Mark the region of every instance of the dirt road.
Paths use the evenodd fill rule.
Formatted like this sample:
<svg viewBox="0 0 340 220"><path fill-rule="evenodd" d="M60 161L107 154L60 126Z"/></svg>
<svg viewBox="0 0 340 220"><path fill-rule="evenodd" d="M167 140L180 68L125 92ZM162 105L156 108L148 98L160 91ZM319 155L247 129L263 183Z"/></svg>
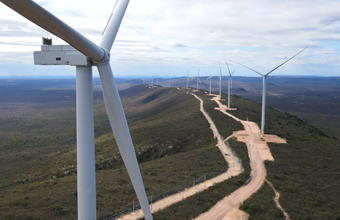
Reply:
<svg viewBox="0 0 340 220"><path fill-rule="evenodd" d="M262 186L266 175L266 173L260 154L254 146L254 140L252 131L249 125L248 126L246 122L244 125L246 130L249 134L249 140L247 144L248 151L250 162L251 170L252 168L251 174L251 178L250 182L246 185L240 188L234 192L230 195L226 197L207 212L199 216L196 220L221 220L225 217L227 213L231 211L235 208L240 206L241 203L247 199Z"/></svg>
<svg viewBox="0 0 340 220"><path fill-rule="evenodd" d="M191 188L158 201L152 205L152 211L156 212L185 199L195 194L205 190L210 187L217 183L222 182L234 176L238 175L242 172L242 168L238 158L236 157L224 142L216 127L214 123L210 117L206 112L203 105L203 100L194 94L191 95L195 96L200 102L200 110L209 122L211 130L213 131L214 136L217 140L217 146L228 164L228 171L216 177L206 181L206 183L202 183L195 186L195 188ZM120 217L119 219L123 220L133 220L141 218L144 216L142 210L138 210L134 213L130 213ZM226 154L230 155L232 156L226 156Z"/></svg>
<svg viewBox="0 0 340 220"><path fill-rule="evenodd" d="M290 216L285 211L282 207L279 202L280 194L274 187L273 184L266 179L265 181L267 182L274 192L275 194L274 200L277 207L282 211L284 215L286 220L291 220Z"/></svg>
<svg viewBox="0 0 340 220"><path fill-rule="evenodd" d="M274 135L266 135L264 140L260 139L260 129L256 123L249 121L244 121L227 112L227 106L223 105L216 96L213 100L220 106L216 109L238 121L243 124L245 131L241 131L235 132L233 136L237 137L239 141L245 142L247 146L251 169L250 180L248 184L240 188L219 202L207 212L202 214L195 219L200 220L224 220L236 218L237 219L247 219L248 215L245 213L238 210L241 203L247 199L261 187L265 180L266 172L263 162L265 160L275 160L272 156L269 148L266 143L269 142L286 143L286 141ZM154 212L165 208L170 205L178 202L184 199L208 188L215 183L220 182L237 175L241 172L241 164L238 163L234 172L232 165L234 161L234 158L229 156L225 156L226 153L232 155L232 151L225 144L214 123L206 112L203 107L203 100L194 94L190 93L194 96L201 102L200 107L201 111L207 119L213 132L215 138L217 138L217 146L230 166L227 172L215 178L208 181L206 187L204 187L203 183L196 186L185 191L166 198L153 204L153 210ZM121 219L137 219L143 217L143 213L139 210L133 216L131 213L120 218Z"/></svg>
<svg viewBox="0 0 340 220"><path fill-rule="evenodd" d="M259 130L252 122L244 121L232 115L226 111L227 107L221 103L218 99L218 97L214 97L213 100L215 100L219 106L219 110L230 117L242 123L248 136L246 143L247 145L248 153L250 161L250 165L252 170L250 174L251 178L250 182L246 185L240 188L234 192L230 195L226 197L207 212L199 216L196 220L221 220L225 217L227 213L240 206L241 203L247 199L261 187L265 179L266 173L264 166L263 161L259 152L255 144L255 136L254 132L257 132Z"/></svg>

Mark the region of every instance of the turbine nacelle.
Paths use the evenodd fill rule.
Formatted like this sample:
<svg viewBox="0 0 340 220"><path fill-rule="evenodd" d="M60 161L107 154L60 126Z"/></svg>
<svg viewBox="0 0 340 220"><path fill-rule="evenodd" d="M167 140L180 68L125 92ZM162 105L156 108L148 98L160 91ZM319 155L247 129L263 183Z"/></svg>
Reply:
<svg viewBox="0 0 340 220"><path fill-rule="evenodd" d="M59 65L80 66L90 66L94 65L94 64L91 58L85 55L73 47L69 45L42 45L41 47L41 51L34 51L34 64L37 65Z"/></svg>

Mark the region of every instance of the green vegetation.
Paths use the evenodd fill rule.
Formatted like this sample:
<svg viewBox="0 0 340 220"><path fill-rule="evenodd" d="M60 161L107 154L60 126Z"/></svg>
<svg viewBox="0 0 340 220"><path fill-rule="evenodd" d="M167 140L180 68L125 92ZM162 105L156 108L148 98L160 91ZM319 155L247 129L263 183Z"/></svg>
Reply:
<svg viewBox="0 0 340 220"><path fill-rule="evenodd" d="M215 107L219 107L217 103L215 102L210 99L214 96L209 96L203 92L199 91L201 92L196 93L203 99L204 103L204 107L207 112L214 122L219 132L222 137L226 138L231 135L233 131L244 130L244 129L241 123L236 121L217 110L215 110ZM234 111L230 112L233 113Z"/></svg>
<svg viewBox="0 0 340 220"><path fill-rule="evenodd" d="M243 163L244 172L239 175L221 183L216 184L208 189L202 192L188 198L180 202L170 206L160 211L153 214L155 220L185 219L192 219L196 217L202 213L207 211L219 201L236 190L240 187L244 185L249 179L250 170L248 154L245 144L231 141L229 142L231 146L235 151L240 159L242 159Z"/></svg>
<svg viewBox="0 0 340 220"><path fill-rule="evenodd" d="M261 188L247 200L241 205L240 209L246 212L250 215L249 219L263 219L280 220L284 220L285 218L282 211L278 208L276 206L274 200L275 194L271 187L265 182Z"/></svg>
<svg viewBox="0 0 340 220"><path fill-rule="evenodd" d="M266 117L266 126L265 133L274 134L287 139L287 144L276 144L268 143L275 161L273 162L266 162L267 178L281 194L280 202L282 206L292 219L340 219L339 209L340 193L336 186L339 182L339 175L337 175L340 167L340 145L337 140L326 136L318 129L307 124L297 117L271 108L267 108ZM238 107L238 111L233 112L235 116L245 120L247 116L251 120L260 123L261 106L257 103L235 96L233 99L234 105ZM254 202L247 201L248 207L255 207L260 203L269 203L265 201L268 196L264 191L260 191L252 197ZM253 219L266 219L263 213L257 212L250 217ZM272 216L267 212L267 219L275 219L275 210Z"/></svg>
<svg viewBox="0 0 340 220"><path fill-rule="evenodd" d="M13 219L44 219L48 218L69 219L74 219L77 215L77 182L76 175L63 176L53 180L22 184L5 188L0 201L0 219L6 218ZM199 149L192 151L180 153L140 164L140 168L142 173L145 186L148 195L161 193L173 188L177 188L191 183L194 177L198 177L208 172L214 172L219 173L223 172L228 168L221 154L217 148L213 146ZM102 170L96 172L97 190L97 208L98 216L105 215L113 215L127 208L131 208L133 200L137 201L133 188L126 171L124 167L116 169Z"/></svg>
<svg viewBox="0 0 340 220"><path fill-rule="evenodd" d="M76 160L75 137L75 106L71 106L67 98L67 103L59 102L60 106L48 106L44 107L41 103L25 109L22 117L21 111L12 113L26 119L21 120L8 116L5 120L12 123L1 135L14 134L16 138L8 142L1 142L0 150L2 159L0 206L0 218L20 219L25 218L39 219L44 218L63 218L68 219L76 217ZM215 142L208 123L199 110L199 102L193 97L175 89L164 88L150 89L142 85L121 92L122 100L128 120L148 195L166 192L170 189L181 187L207 172L222 173L228 168L219 150L214 146ZM99 216L118 213L135 199L135 194L126 173L113 136L111 132L100 92L95 91L95 119L97 186L97 210ZM30 128L21 133L17 130L17 126L24 128L26 120L30 120ZM49 120L43 127L38 124L45 120ZM43 142L39 142L42 136L46 137ZM75 94L72 89L68 93ZM24 140L30 138L28 142Z"/></svg>
<svg viewBox="0 0 340 220"><path fill-rule="evenodd" d="M76 179L76 166L75 93L73 87L42 83L32 88L26 85L16 88L4 85L0 90L6 96L0 96L0 108L1 112L0 125L0 219L75 219L77 214ZM215 146L216 142L205 118L199 110L199 101L184 90L165 88L150 89L142 85L120 91L148 196L162 193L175 188L181 187L207 172L222 173L228 168L221 154ZM287 139L287 144L269 144L275 161L266 163L268 179L281 194L280 203L292 219L339 219L339 208L340 194L338 189L340 162L340 145L337 140L326 136L318 129L307 124L295 116L267 108L265 132L276 134ZM97 191L97 208L98 216L115 214L131 206L132 201L137 199L127 175L108 122L100 91L94 91L95 111L95 128ZM250 171L245 143L231 142L230 145L243 160L245 172L238 176L212 187L205 191L155 214L155 219L191 219L208 209L221 199L245 183L248 179ZM265 182L262 188L240 207L251 214L250 219L282 219L282 214L275 206L273 199L274 193ZM242 125L214 109L218 105L202 92L197 93L204 101L204 107L214 121L222 136L227 137L234 131L243 129ZM259 124L261 119L261 104L233 95L233 105L239 109L230 113L244 120L248 119Z"/></svg>
<svg viewBox="0 0 340 220"><path fill-rule="evenodd" d="M267 118L266 133L273 133L287 139L288 144L275 144L269 143L275 162L266 162L268 179L281 194L280 203L292 219L339 219L339 204L340 194L336 187L339 182L339 178L337 174L340 167L340 146L336 139L325 136L321 131L314 127L310 126L300 119L290 114L277 111L271 108L267 108ZM250 213L250 219L284 219L283 214L275 205L273 199L274 193L269 186L265 183L262 188L243 204L240 208ZM175 205L168 208L161 212L155 214L156 219L173 219L168 216L170 216L180 213L173 218L185 219L189 219L196 215L195 210L197 198L192 197L182 202L179 206ZM261 104L235 96L232 101L239 110L230 112L243 120L247 119L257 122L260 126ZM208 110L216 105L205 101L205 108L213 118L215 115ZM215 118L215 124L221 130L221 126L217 121L224 120ZM201 93L200 96L206 101L209 97ZM193 210L194 215L184 210ZM202 210L206 210L208 206L201 206ZM206 193L211 196L212 191L208 190ZM233 143L231 148L235 148L235 143ZM181 206L187 207L182 211Z"/></svg>

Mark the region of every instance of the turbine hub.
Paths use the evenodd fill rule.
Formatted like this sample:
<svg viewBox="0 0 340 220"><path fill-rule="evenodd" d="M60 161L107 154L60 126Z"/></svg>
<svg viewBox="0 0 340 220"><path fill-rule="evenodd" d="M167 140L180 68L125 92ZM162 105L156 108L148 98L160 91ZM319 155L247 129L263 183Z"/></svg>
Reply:
<svg viewBox="0 0 340 220"><path fill-rule="evenodd" d="M110 52L106 49L102 47L101 49L104 51L104 58L103 56L102 60L98 61L92 61L96 64L95 65L99 66L107 63L110 61Z"/></svg>

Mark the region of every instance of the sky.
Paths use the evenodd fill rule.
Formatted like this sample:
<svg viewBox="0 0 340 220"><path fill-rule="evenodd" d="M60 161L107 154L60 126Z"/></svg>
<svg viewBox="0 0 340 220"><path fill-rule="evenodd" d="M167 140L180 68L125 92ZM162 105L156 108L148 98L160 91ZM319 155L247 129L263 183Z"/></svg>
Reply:
<svg viewBox="0 0 340 220"><path fill-rule="evenodd" d="M111 63L114 75L119 76L138 75L145 76L153 75L162 77L175 76L186 76L188 71L191 76L197 75L200 69L200 75L219 75L219 62L223 73L227 75L226 60L233 71L236 67L235 74L239 76L255 76L253 72L228 60L234 60L265 74L309 45L306 50L274 72L273 75L303 75L340 76L340 0L287 0L283 1L263 0L173 0L169 1L153 0L131 0L111 51ZM69 75L75 75L75 67L63 66L35 66L33 62L33 51L40 51L41 37L52 37L54 45L65 45L66 43L27 20L0 2L0 77L8 76ZM95 43L99 44L101 36L116 0L98 0L94 1L84 0L36 0L36 2ZM97 75L96 68L93 75Z"/></svg>

